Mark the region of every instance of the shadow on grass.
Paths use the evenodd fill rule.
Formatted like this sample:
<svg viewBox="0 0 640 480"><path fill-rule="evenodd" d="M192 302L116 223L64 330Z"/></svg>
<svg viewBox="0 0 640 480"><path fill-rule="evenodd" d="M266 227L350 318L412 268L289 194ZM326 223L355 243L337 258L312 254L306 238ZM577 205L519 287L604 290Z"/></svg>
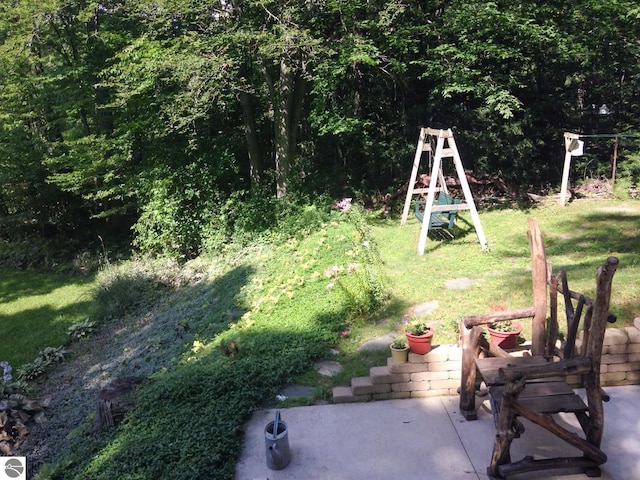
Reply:
<svg viewBox="0 0 640 480"><path fill-rule="evenodd" d="M58 347L64 345L68 338L66 331L71 324L86 318L91 310L91 304L89 300L76 302L64 308L54 308L50 306L43 306L38 308L28 309L12 315L0 315L0 343L2 354L2 360L8 361L11 365L19 366L34 360L40 351L47 347Z"/></svg>
<svg viewBox="0 0 640 480"><path fill-rule="evenodd" d="M88 293L88 288L93 279L86 277L74 277L29 271L17 271L1 270L0 275L0 350L2 358L14 366L18 366L33 361L39 352L46 347L58 347L66 343L67 338L66 329L71 325L92 315L92 303Z"/></svg>
<svg viewBox="0 0 640 480"><path fill-rule="evenodd" d="M640 223L640 214L633 214L611 211L597 211L584 215L578 216L565 224L566 237L561 238L556 234L545 239L548 246L548 252L553 255L560 255L580 253L589 253L606 255L610 253L635 253L640 251L640 238L637 233Z"/></svg>
<svg viewBox="0 0 640 480"><path fill-rule="evenodd" d="M163 368L156 370L138 392L135 409L122 427L99 438L84 438L79 444L69 445L70 462L61 464L60 478L70 479L77 478L109 479L118 478L167 478L167 472L171 471L171 478L191 478L224 479L233 478L236 461L241 452L243 428L253 412L274 397L278 390L293 380L295 376L311 368L314 360L325 357L337 340L346 312L330 300L325 305L321 295L329 295L323 283L310 287L316 301L311 305L301 305L296 298L281 299L272 310L258 314L240 325L228 328L235 317L231 312L245 309L243 291L253 271L249 268L239 267L210 283L185 289L179 293L180 307L174 307L184 318L186 311L190 313L189 331L208 332L204 336L199 333L194 337L193 349L187 348L177 359L167 360ZM173 333L178 315L161 314L150 322L157 333L144 339L165 344ZM205 304L198 315L193 307ZM207 345L205 337L216 339Z"/></svg>

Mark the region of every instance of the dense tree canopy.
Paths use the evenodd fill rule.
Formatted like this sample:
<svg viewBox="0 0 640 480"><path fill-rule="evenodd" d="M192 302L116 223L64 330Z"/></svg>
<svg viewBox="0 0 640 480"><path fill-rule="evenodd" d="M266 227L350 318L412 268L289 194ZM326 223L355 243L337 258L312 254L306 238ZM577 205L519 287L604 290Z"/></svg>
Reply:
<svg viewBox="0 0 640 480"><path fill-rule="evenodd" d="M7 0L0 5L0 179L0 237L10 240L49 229L67 235L125 232L133 225L137 243L144 249L194 255L206 244L214 247L239 222L244 229L258 229L276 221L283 203L299 196L334 195L393 190L407 179L419 127L454 128L467 168L501 177L514 187L535 188L559 183L562 154L562 132L638 132L640 100L640 9L634 1L537 1L293 0L100 0ZM640 161L631 141L622 152L629 161L622 171L635 183ZM595 176L608 171L606 153L590 169ZM603 104L611 114L597 115Z"/></svg>

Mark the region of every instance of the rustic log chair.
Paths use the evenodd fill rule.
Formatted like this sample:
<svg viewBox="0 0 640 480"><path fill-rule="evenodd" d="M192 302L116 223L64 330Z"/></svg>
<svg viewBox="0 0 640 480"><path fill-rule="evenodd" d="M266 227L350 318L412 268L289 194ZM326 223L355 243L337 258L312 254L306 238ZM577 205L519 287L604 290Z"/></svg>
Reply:
<svg viewBox="0 0 640 480"><path fill-rule="evenodd" d="M618 264L618 258L611 257L597 270L595 301L569 289L565 270L554 277L546 260L541 232L536 221L529 218L529 238L531 250L534 307L465 317L461 325L463 351L460 410L467 420L477 419L475 404L476 372L480 372L487 387L496 430L493 453L488 473L492 478L503 478L509 475L536 470L580 467L589 476L601 476L599 467L607 458L600 448L604 422L602 402L609 399L600 387L600 363L606 323L616 320L609 312L612 279ZM546 459L534 459L528 456L517 462L511 462L510 453L511 442L525 431L517 416L521 416L542 427L583 452L583 456ZM481 326L499 320L533 318L531 356L514 356L485 340ZM564 345L557 346L557 293L563 294L567 321L567 333ZM551 415L560 412L574 413L584 433L584 439L556 423ZM587 404L566 384L566 375L581 375L586 392ZM581 316L586 307L580 353L575 351L575 341ZM549 323L545 329L547 311L547 285L549 285ZM572 299L577 301L575 308Z"/></svg>

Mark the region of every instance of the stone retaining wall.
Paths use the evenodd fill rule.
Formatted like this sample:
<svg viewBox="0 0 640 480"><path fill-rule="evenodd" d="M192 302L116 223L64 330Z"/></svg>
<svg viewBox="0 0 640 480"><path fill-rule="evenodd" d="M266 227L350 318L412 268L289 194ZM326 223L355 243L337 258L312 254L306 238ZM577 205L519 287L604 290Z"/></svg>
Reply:
<svg viewBox="0 0 640 480"><path fill-rule="evenodd" d="M369 376L353 378L349 387L334 387L333 392L334 403L340 403L433 396L457 395L457 390L460 386L462 350L456 345L437 345L426 355L409 354L408 364L396 364L389 357L386 366L372 367ZM601 366L601 386L640 384L640 316L634 320L634 326L623 328L610 328L606 329ZM568 378L570 385L579 386L581 381L580 376ZM580 348L580 338L575 343Z"/></svg>
<svg viewBox="0 0 640 480"><path fill-rule="evenodd" d="M634 326L623 328L625 329L610 328L606 330L603 348L603 352L601 366L601 386L614 385L640 384L640 316L634 320Z"/></svg>

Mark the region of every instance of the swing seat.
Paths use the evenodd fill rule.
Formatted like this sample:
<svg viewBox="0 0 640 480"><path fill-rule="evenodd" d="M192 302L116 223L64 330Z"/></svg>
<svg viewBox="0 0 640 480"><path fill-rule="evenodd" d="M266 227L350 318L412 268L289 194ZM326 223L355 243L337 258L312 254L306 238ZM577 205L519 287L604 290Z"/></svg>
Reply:
<svg viewBox="0 0 640 480"><path fill-rule="evenodd" d="M429 229L436 228L443 228L451 230L453 229L457 214L457 210L446 210L444 211L432 212L429 221ZM435 205L448 205L459 204L461 203L460 199L456 199L444 192L439 192ZM426 200L416 200L414 208L414 213L417 219L422 223L424 219L424 209L426 204Z"/></svg>

